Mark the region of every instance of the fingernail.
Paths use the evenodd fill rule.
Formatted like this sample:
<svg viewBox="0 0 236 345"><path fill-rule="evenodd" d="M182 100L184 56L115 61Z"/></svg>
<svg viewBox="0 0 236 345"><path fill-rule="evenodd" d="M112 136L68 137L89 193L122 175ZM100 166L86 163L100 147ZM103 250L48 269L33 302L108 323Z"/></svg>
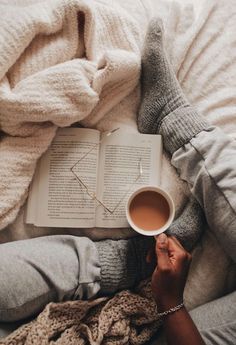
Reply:
<svg viewBox="0 0 236 345"><path fill-rule="evenodd" d="M167 235L163 233L161 233L157 238L157 239L160 243L164 243L163 244L167 242Z"/></svg>

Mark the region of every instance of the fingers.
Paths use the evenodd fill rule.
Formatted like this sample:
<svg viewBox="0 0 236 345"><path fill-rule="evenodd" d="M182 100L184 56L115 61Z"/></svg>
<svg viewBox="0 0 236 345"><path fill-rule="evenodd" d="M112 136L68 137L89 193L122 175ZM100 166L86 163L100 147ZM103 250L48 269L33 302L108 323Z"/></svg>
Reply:
<svg viewBox="0 0 236 345"><path fill-rule="evenodd" d="M171 269L174 264L174 267L178 270L182 270L184 266L185 267L188 267L191 261L191 256L192 255L187 252L176 238L172 236L171 237L167 237L167 235L163 233L156 237L156 255L158 259L158 268L162 270L167 271L171 270ZM151 252L149 257L151 260Z"/></svg>
<svg viewBox="0 0 236 345"><path fill-rule="evenodd" d="M169 239L170 237L171 241L174 241L178 247L179 246L182 250L186 250L184 248L177 238L173 236L169 236Z"/></svg>
<svg viewBox="0 0 236 345"><path fill-rule="evenodd" d="M181 251L185 253L186 255L187 253L188 258L192 259L190 258L192 258L191 254L187 251L185 249L181 244L176 237L172 236L168 239L170 240L169 247L171 248L169 248L171 251L172 247L171 249L173 242L175 245L176 250L178 247L178 251Z"/></svg>
<svg viewBox="0 0 236 345"><path fill-rule="evenodd" d="M158 267L162 270L167 270L170 268L170 264L171 264L168 251L169 245L168 236L163 233L159 235L156 240L156 253L158 260Z"/></svg>
<svg viewBox="0 0 236 345"><path fill-rule="evenodd" d="M178 268L182 267L184 263L189 264L191 260L191 258L192 258L190 253L187 252L176 238L171 236L170 238L169 236L169 246L170 260L175 262L175 266Z"/></svg>

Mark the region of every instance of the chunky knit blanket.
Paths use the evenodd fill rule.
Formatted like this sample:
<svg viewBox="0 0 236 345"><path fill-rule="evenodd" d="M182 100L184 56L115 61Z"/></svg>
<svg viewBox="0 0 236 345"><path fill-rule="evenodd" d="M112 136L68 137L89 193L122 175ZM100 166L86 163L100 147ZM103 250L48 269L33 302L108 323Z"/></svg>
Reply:
<svg viewBox="0 0 236 345"><path fill-rule="evenodd" d="M23 0L19 1L2 1L0 5L1 18L0 33L0 127L2 131L0 150L1 163L0 168L0 192L1 196L0 213L0 230L14 220L27 195L28 188L34 172L37 160L49 146L55 134L57 127L68 126L75 122L80 121L87 126L93 126L112 108L128 95L137 85L140 73L140 34L137 24L129 14L116 4L108 1L78 0L52 0L40 2Z"/></svg>
<svg viewBox="0 0 236 345"><path fill-rule="evenodd" d="M59 303L50 303L38 317L37 319L23 326L0 342L0 345L45 345L50 344L65 345L83 345L87 344L96 345L117 345L128 344L139 345L146 343L160 326L160 320L157 315L156 304L151 295L150 284L145 283L136 290L137 294L126 291L120 292L111 299L101 298L91 301L78 301Z"/></svg>

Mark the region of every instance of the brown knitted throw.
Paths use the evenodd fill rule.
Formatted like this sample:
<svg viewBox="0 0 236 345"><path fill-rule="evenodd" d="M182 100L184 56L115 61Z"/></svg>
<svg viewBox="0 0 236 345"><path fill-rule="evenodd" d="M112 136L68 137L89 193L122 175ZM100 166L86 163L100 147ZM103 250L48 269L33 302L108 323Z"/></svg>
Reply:
<svg viewBox="0 0 236 345"><path fill-rule="evenodd" d="M48 304L42 313L33 321L21 327L10 335L0 342L0 345L44 345L48 344L67 345L82 345L89 344L96 345L100 344L105 345L113 345L132 344L137 345L146 343L156 331L160 324L160 319L158 321L156 304L151 294L150 282L145 281L141 283L135 292L123 291L110 298L105 297L96 299L91 301L72 301L61 303L52 303Z"/></svg>

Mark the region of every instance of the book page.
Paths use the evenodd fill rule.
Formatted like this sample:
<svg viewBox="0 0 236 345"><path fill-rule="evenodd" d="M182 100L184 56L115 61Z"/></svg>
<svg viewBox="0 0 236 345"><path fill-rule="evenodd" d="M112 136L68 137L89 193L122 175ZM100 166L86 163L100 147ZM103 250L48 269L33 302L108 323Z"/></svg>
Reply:
<svg viewBox="0 0 236 345"><path fill-rule="evenodd" d="M160 185L161 164L162 144L160 135L138 134L129 133L119 130L108 137L102 135L102 142L100 147L99 164L99 171L98 188L97 193L99 198L112 213L108 212L104 207L98 206L96 212L96 226L101 227L129 227L128 223L126 219L125 208L126 203L129 196L134 190L144 185ZM143 173L139 179L141 163Z"/></svg>
<svg viewBox="0 0 236 345"><path fill-rule="evenodd" d="M70 227L93 227L95 224L95 201L87 194L85 189L76 176L88 187L91 193L96 192L99 149L100 132L92 129L76 128L64 128L59 130L49 149L41 159L39 171L38 183L37 210L34 222L35 226ZM74 165L73 171L76 175L70 170ZM32 191L37 189L32 187Z"/></svg>

